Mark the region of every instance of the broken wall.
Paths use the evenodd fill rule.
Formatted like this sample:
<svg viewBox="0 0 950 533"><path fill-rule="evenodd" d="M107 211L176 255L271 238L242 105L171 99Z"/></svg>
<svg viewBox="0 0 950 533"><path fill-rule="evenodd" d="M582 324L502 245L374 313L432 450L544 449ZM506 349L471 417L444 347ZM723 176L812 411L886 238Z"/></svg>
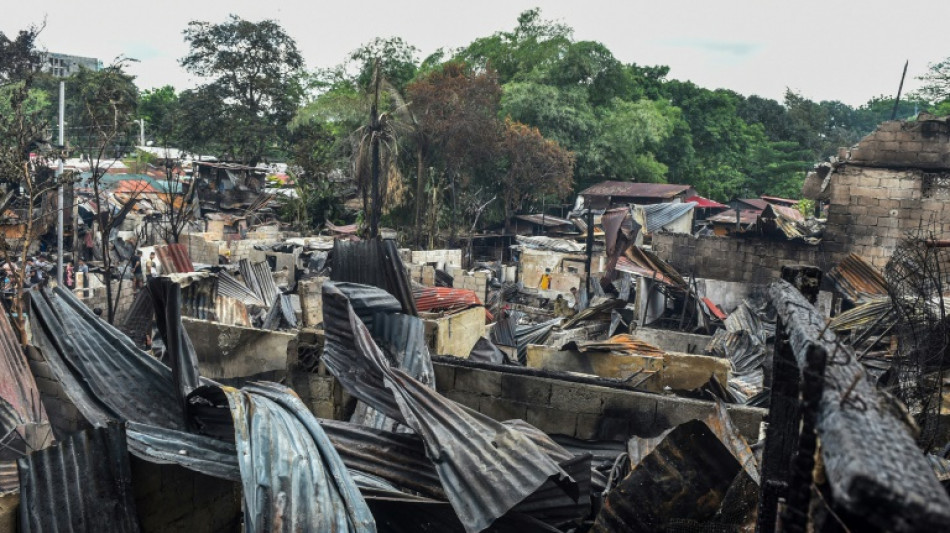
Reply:
<svg viewBox="0 0 950 533"><path fill-rule="evenodd" d="M235 326L203 320L182 317L182 322L194 346L198 359L200 375L213 379L239 378L268 374L272 376L285 375L290 365L296 361L297 343L297 333L292 333Z"/></svg>
<svg viewBox="0 0 950 533"><path fill-rule="evenodd" d="M207 238L207 234L197 233L192 234L184 233L179 237L179 242L185 246L193 263L217 265L219 260L219 247L218 243Z"/></svg>
<svg viewBox="0 0 950 533"><path fill-rule="evenodd" d="M689 420L705 418L716 410L715 403L666 395L653 394L608 387L451 364L434 361L437 392L497 420L522 419L548 433L565 435L587 440L627 440L631 435L652 436ZM764 409L740 406L729 406L729 412L743 436L751 442L758 441L759 426L765 413Z"/></svg>
<svg viewBox="0 0 950 533"><path fill-rule="evenodd" d="M688 276L694 275L709 279L756 284L764 284L779 278L782 266L789 265L814 265L825 271L836 264L833 258L822 252L819 247L796 241L779 241L762 238L737 238L713 236L696 238L689 235L666 233L658 233L653 235L653 251L662 259L670 263L681 275Z"/></svg>
<svg viewBox="0 0 950 533"><path fill-rule="evenodd" d="M420 317L424 319L425 335L431 353L438 355L451 355L463 358L467 358L478 340L486 334L485 311L484 307L474 307L469 309L437 317L424 313Z"/></svg>

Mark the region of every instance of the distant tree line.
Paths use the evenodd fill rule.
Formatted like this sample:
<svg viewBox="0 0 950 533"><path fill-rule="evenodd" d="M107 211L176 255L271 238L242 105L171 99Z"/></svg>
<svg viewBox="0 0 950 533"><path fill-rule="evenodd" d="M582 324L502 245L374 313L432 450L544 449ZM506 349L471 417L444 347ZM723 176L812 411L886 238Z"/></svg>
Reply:
<svg viewBox="0 0 950 533"><path fill-rule="evenodd" d="M291 212L302 225L314 226L341 216L328 175L354 177L364 198L364 219L411 229L415 238L440 232L453 235L521 213L568 202L576 191L603 180L692 184L701 194L717 200L764 194L798 196L807 169L855 142L892 116L895 99L881 95L856 108L838 101L813 101L788 89L782 102L723 89L711 90L669 77L669 67L621 63L602 42L575 40L570 26L543 18L538 8L521 13L514 28L476 39L467 46L420 58L418 49L398 38L377 39L362 46L335 67L308 72L294 40L274 21L251 22L233 16L221 23L191 22L182 34L190 49L180 65L203 81L198 88L180 91L168 86L139 92L120 62L97 73L83 71L67 80L67 131L75 146L102 144L88 118L99 116L84 101L111 104L122 134L110 137L117 153L135 144L135 120L144 119L150 141L251 165L266 161L289 161L296 170L299 196ZM902 97L895 116L912 119L920 111L950 114L950 59L930 66L922 91ZM28 104L55 123L55 79L37 75Z"/></svg>

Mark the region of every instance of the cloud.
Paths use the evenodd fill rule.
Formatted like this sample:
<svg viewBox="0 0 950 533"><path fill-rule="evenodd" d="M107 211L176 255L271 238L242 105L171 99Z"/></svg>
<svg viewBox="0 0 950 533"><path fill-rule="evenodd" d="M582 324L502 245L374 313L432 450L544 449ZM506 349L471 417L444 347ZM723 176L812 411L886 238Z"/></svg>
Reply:
<svg viewBox="0 0 950 533"><path fill-rule="evenodd" d="M734 59L746 58L751 56L763 49L763 45L759 43L705 39L682 38L669 40L663 43L667 46L698 49L713 54L725 56L729 56Z"/></svg>

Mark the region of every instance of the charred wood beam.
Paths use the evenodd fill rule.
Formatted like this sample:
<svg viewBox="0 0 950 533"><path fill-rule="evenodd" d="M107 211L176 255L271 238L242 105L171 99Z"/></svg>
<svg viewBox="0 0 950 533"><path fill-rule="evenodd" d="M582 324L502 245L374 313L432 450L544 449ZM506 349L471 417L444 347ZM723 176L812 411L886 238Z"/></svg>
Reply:
<svg viewBox="0 0 950 533"><path fill-rule="evenodd" d="M838 343L821 315L796 288L784 280L771 284L769 295L784 328L789 350L800 369L812 368L808 356L822 349L827 356L822 392L815 421L826 477L831 488L835 505L845 510L861 531L950 531L950 498L939 483L922 452L917 446L908 430L869 380L851 348Z"/></svg>

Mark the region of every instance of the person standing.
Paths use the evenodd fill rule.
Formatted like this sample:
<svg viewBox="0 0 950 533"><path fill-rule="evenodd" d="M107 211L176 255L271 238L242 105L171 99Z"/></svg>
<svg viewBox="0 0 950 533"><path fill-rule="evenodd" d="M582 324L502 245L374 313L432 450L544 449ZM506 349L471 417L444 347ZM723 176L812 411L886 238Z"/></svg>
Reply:
<svg viewBox="0 0 950 533"><path fill-rule="evenodd" d="M74 267L72 262L66 264L64 274L64 281L67 288L73 289L75 285L74 276Z"/></svg>
<svg viewBox="0 0 950 533"><path fill-rule="evenodd" d="M135 254L133 255L132 260L133 287L136 292L141 289L143 284L143 275L142 254L142 250L137 250Z"/></svg>
<svg viewBox="0 0 950 533"><path fill-rule="evenodd" d="M150 281L159 275L158 268L158 264L155 252L151 252L147 264L146 263L147 271L148 281Z"/></svg>
<svg viewBox="0 0 950 533"><path fill-rule="evenodd" d="M550 268L546 268L545 273L541 276L539 285L539 289L544 290L549 290L551 282Z"/></svg>

